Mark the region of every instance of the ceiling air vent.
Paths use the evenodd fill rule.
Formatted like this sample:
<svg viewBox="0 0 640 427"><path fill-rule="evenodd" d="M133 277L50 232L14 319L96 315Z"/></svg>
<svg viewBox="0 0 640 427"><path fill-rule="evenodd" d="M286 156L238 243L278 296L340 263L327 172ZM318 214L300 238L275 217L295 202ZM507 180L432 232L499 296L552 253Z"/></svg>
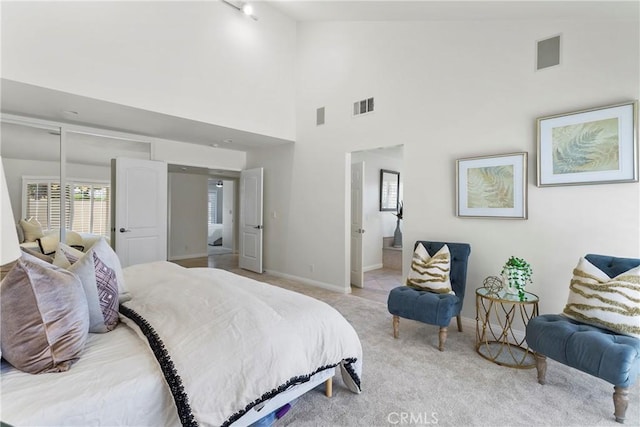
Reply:
<svg viewBox="0 0 640 427"><path fill-rule="evenodd" d="M356 116L375 111L374 110L374 97L354 102L353 107L353 115Z"/></svg>

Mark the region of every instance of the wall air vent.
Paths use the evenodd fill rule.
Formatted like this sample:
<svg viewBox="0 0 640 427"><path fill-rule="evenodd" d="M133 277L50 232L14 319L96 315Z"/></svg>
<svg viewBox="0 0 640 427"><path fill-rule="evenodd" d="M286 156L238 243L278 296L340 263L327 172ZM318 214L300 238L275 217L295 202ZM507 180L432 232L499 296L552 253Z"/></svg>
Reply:
<svg viewBox="0 0 640 427"><path fill-rule="evenodd" d="M321 107L317 109L316 114L316 124L317 126L326 124L325 123L325 107Z"/></svg>
<svg viewBox="0 0 640 427"><path fill-rule="evenodd" d="M555 66L560 64L561 44L561 36L559 35L547 39L538 41L537 43L536 70L539 70Z"/></svg>
<svg viewBox="0 0 640 427"><path fill-rule="evenodd" d="M374 97L354 102L353 107L353 116L358 116L367 113L374 112Z"/></svg>

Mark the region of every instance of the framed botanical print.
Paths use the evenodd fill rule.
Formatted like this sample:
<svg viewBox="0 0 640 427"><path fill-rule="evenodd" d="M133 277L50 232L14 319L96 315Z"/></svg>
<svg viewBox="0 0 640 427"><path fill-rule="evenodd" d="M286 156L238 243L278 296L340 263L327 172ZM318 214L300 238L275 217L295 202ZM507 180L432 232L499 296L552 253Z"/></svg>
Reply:
<svg viewBox="0 0 640 427"><path fill-rule="evenodd" d="M527 152L520 152L499 155L458 159L456 163L456 214L460 217L487 218L527 219Z"/></svg>
<svg viewBox="0 0 640 427"><path fill-rule="evenodd" d="M638 101L545 117L537 118L537 185L541 187L550 186L632 182L638 181L638 158L637 125Z"/></svg>

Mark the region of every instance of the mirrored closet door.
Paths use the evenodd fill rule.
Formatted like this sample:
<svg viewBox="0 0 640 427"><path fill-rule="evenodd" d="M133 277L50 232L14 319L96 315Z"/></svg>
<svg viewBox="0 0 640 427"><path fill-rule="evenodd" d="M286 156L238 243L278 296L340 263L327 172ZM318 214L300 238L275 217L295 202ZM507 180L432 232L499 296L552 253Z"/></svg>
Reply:
<svg viewBox="0 0 640 427"><path fill-rule="evenodd" d="M2 116L0 153L6 176L18 236L23 247L46 253L56 247L58 240L74 246L89 246L101 237L111 238L112 205L111 159L119 157L151 159L151 145L148 138L97 129L48 122L14 116Z"/></svg>

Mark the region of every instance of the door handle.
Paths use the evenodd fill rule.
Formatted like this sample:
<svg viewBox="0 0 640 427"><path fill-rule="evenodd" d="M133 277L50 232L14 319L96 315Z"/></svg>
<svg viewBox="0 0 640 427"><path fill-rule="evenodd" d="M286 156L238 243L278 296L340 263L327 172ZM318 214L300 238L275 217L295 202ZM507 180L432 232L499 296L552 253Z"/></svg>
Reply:
<svg viewBox="0 0 640 427"><path fill-rule="evenodd" d="M119 230L121 233L130 232L132 231L124 228L120 228Z"/></svg>
<svg viewBox="0 0 640 427"><path fill-rule="evenodd" d="M255 229L263 229L263 226L262 225L258 225L253 227Z"/></svg>
<svg viewBox="0 0 640 427"><path fill-rule="evenodd" d="M357 232L360 234L364 234L365 232L365 230L360 228L359 230L358 228Z"/></svg>

